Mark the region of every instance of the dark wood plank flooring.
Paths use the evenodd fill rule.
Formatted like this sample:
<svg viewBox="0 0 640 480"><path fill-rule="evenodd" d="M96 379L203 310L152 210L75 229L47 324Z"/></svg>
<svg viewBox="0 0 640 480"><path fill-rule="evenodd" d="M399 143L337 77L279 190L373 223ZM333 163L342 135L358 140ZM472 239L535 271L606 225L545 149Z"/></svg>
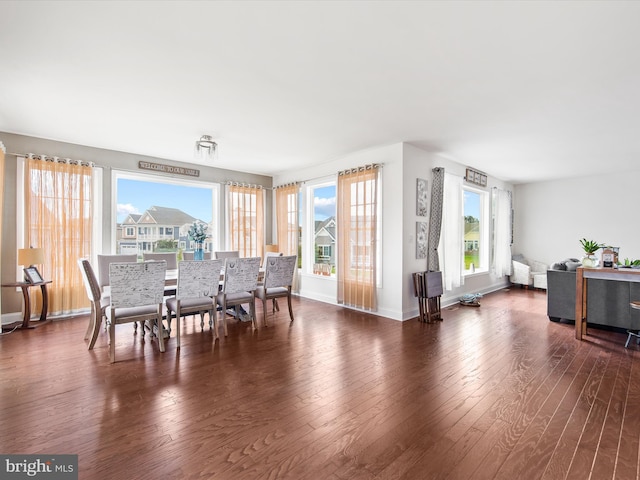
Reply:
<svg viewBox="0 0 640 480"><path fill-rule="evenodd" d="M640 350L636 345L624 350L625 334L591 329L585 341L575 341L573 325L552 323L547 320L545 292L511 289L484 296L481 308L455 306L443 309L443 323L398 322L305 299L294 299L295 322L289 323L286 307L271 319L270 327L253 332L249 323L229 321L229 336L214 343L208 327L201 333L198 318L183 319L182 349L177 353L173 336L167 343L167 353L159 354L156 341L133 333L132 325L117 326L117 364L110 365L106 333L101 333L94 351L88 351L83 338L87 317L56 321L34 330L20 330L0 337L0 449L1 453L79 454L80 479L452 479L635 479L640 469Z"/></svg>

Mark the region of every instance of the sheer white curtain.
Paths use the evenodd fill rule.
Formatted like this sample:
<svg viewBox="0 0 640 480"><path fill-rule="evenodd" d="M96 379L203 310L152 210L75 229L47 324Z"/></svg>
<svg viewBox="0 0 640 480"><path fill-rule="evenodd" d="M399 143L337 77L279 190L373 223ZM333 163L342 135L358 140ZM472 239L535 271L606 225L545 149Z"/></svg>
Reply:
<svg viewBox="0 0 640 480"><path fill-rule="evenodd" d="M511 219L512 209L511 192L495 188L492 192L493 213L494 221L493 248L494 255L492 269L492 273L499 277L507 275L511 275L512 259L511 253L512 223Z"/></svg>
<svg viewBox="0 0 640 480"><path fill-rule="evenodd" d="M446 290L451 290L464 284L463 271L464 267L463 246L464 235L463 210L463 178L445 172L444 179L444 188L441 238L438 250L440 255L440 266L443 273L443 283Z"/></svg>

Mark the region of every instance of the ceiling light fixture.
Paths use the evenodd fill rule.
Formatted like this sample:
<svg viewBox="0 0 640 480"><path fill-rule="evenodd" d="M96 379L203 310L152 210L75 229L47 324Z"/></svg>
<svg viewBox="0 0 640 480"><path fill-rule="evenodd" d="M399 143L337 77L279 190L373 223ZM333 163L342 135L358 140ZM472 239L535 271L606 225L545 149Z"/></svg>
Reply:
<svg viewBox="0 0 640 480"><path fill-rule="evenodd" d="M213 141L212 137L208 135L202 135L199 140L195 144L195 155L197 159L204 160L209 160L214 161L216 157L217 147L217 143Z"/></svg>

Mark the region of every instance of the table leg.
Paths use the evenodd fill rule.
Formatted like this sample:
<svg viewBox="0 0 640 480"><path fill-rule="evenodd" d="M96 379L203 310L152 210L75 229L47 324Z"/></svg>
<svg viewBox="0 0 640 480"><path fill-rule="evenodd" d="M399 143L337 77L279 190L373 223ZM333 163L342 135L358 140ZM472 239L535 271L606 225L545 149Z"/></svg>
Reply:
<svg viewBox="0 0 640 480"><path fill-rule="evenodd" d="M576 271L576 287L575 310L575 335L576 339L581 340L586 333L586 283L583 274L583 269L579 267Z"/></svg>
<svg viewBox="0 0 640 480"><path fill-rule="evenodd" d="M29 287L28 285L24 285L20 287L22 291L23 297L24 312L22 325L21 328L30 328L29 321L30 323L31 307L30 303Z"/></svg>

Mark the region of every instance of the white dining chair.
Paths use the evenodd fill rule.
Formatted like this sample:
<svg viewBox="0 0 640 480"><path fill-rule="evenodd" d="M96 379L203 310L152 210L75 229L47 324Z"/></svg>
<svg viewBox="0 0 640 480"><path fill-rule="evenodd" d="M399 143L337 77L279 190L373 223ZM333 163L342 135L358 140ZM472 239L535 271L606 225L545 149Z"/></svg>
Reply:
<svg viewBox="0 0 640 480"><path fill-rule="evenodd" d="M214 333L214 341L217 337L217 324L214 300L218 293L221 271L224 261L216 258L215 260L191 261L181 261L178 265L178 282L175 296L166 300L167 312L167 321L170 328L172 317L172 312L175 313L177 333L177 348L180 349L180 331L181 317L185 315L201 314L201 329L204 330L204 314L209 313L211 327Z"/></svg>
<svg viewBox="0 0 640 480"><path fill-rule="evenodd" d="M140 322L143 338L145 333L144 324L146 320L152 320L151 331L153 336L154 323L157 327L157 336L160 352L165 351L162 315L165 282L166 264L165 260L139 263L110 263L109 268L110 302L109 306L106 310L110 344L110 362L115 363L115 328L117 324Z"/></svg>
<svg viewBox="0 0 640 480"><path fill-rule="evenodd" d="M263 323L266 328L267 324L267 300L271 299L273 302L273 314L277 308L276 298L287 297L289 313L292 322L294 319L291 301L291 290L293 281L293 277L297 264L297 255L290 256L275 256L267 257L264 266L264 280L262 285L258 285L256 292L256 296L262 301L263 311Z"/></svg>
<svg viewBox="0 0 640 480"><path fill-rule="evenodd" d="M109 297L103 297L94 271L90 263L87 259L81 258L78 263L82 276L87 295L91 303L91 310L89 323L83 339L89 340L88 350L93 349L97 338L105 311L110 302Z"/></svg>
<svg viewBox="0 0 640 480"><path fill-rule="evenodd" d="M228 307L241 305L247 303L250 305L250 313L253 329L257 329L255 318L255 293L261 261L261 257L247 257L243 258L225 258L224 277L223 286L216 299L218 305L222 306L221 311L223 326L226 337L228 333L226 322L226 311Z"/></svg>

